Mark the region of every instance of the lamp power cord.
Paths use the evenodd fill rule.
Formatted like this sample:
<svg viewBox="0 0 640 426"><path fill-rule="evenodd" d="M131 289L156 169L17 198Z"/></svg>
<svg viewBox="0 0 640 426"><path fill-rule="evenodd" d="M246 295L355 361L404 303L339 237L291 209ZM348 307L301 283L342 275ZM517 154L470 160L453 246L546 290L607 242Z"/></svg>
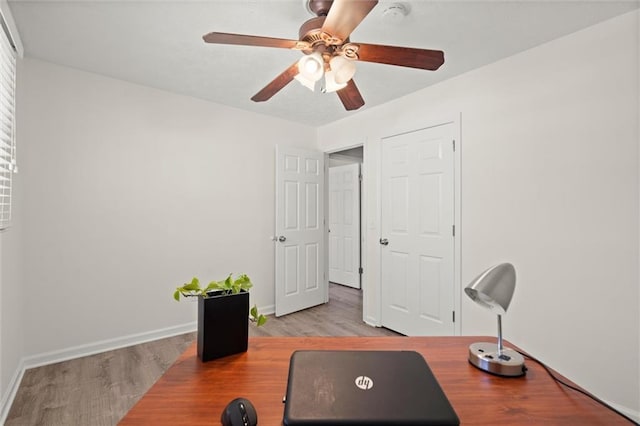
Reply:
<svg viewBox="0 0 640 426"><path fill-rule="evenodd" d="M632 424L636 426L640 426L638 422L632 418L621 412L604 401L589 393L571 384L566 382L558 377L551 371L549 367L539 360L533 356L523 351L519 351L520 354L541 366L553 380L562 385L568 388L578 392L588 397L594 401L627 420Z"/></svg>

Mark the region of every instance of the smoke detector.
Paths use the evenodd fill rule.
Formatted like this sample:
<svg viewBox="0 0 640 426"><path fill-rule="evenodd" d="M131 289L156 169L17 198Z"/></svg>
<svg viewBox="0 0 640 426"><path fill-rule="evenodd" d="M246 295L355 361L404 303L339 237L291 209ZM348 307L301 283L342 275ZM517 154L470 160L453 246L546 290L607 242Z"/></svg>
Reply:
<svg viewBox="0 0 640 426"><path fill-rule="evenodd" d="M384 8L382 12L382 17L383 21L390 23L398 23L402 21L409 13L410 9L408 5L404 3L391 3Z"/></svg>

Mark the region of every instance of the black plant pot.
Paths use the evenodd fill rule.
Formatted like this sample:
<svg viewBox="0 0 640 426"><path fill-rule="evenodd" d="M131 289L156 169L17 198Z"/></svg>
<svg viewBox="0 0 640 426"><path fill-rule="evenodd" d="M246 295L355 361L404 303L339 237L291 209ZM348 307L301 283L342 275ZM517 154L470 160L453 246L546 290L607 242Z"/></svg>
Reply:
<svg viewBox="0 0 640 426"><path fill-rule="evenodd" d="M204 362L229 355L248 351L249 294L246 290L235 294L223 294L216 292L206 298L202 296L198 298L198 332L197 349L198 357Z"/></svg>

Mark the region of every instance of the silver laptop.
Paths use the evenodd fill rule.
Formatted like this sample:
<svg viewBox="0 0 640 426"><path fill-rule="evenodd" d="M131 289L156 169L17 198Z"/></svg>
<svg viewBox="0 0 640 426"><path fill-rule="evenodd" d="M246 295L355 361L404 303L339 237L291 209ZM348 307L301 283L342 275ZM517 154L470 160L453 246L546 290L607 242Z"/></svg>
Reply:
<svg viewBox="0 0 640 426"><path fill-rule="evenodd" d="M291 356L285 403L283 425L288 426L314 425L319 426L372 425L459 425L459 419L423 357L418 352L408 351L296 351Z"/></svg>

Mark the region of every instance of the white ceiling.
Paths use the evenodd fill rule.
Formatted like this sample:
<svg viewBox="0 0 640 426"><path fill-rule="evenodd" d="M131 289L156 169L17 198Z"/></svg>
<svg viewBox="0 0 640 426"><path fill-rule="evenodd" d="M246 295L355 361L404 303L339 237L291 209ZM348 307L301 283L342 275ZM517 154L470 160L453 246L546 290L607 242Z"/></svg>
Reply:
<svg viewBox="0 0 640 426"><path fill-rule="evenodd" d="M346 112L335 94L312 93L294 80L268 102L254 103L249 98L300 57L301 52L282 49L205 44L201 37L206 33L214 31L297 39L299 26L312 16L306 11L304 0L262 0L258 1L230 0L189 1L185 0L103 1L88 0L60 1L8 0L22 41L26 56L243 109L316 126L337 120L358 112ZM359 62L355 80L366 102L362 110L392 100L443 80L573 32L639 7L639 0L613 1L504 1L443 1L415 0L403 3L410 8L410 13L399 23L383 20L383 10L394 2L382 0L351 35L351 41L444 50L446 63L436 72L385 65Z"/></svg>

